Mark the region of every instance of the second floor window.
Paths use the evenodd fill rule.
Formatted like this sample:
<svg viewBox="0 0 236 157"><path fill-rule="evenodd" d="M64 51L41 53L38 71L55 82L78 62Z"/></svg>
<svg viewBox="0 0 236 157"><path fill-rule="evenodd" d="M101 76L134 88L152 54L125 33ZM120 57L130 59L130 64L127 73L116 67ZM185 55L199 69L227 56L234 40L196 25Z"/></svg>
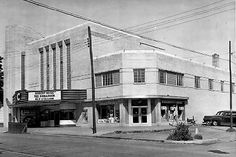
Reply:
<svg viewBox="0 0 236 157"><path fill-rule="evenodd" d="M208 82L209 90L213 90L213 79L208 79Z"/></svg>
<svg viewBox="0 0 236 157"><path fill-rule="evenodd" d="M235 91L235 83L232 83L232 93L236 92Z"/></svg>
<svg viewBox="0 0 236 157"><path fill-rule="evenodd" d="M224 81L220 81L221 86L221 90L223 93L224 89Z"/></svg>
<svg viewBox="0 0 236 157"><path fill-rule="evenodd" d="M134 83L141 83L145 82L145 69L133 69L134 77Z"/></svg>
<svg viewBox="0 0 236 157"><path fill-rule="evenodd" d="M195 88L200 88L200 77L199 76L195 76Z"/></svg>
<svg viewBox="0 0 236 157"><path fill-rule="evenodd" d="M96 87L106 86L118 84L120 83L120 75L119 70L115 70L115 71L106 72L98 74L95 74L96 80Z"/></svg>
<svg viewBox="0 0 236 157"><path fill-rule="evenodd" d="M174 85L179 86L183 86L183 74L179 73L172 72L161 70L159 70L159 82L163 84Z"/></svg>

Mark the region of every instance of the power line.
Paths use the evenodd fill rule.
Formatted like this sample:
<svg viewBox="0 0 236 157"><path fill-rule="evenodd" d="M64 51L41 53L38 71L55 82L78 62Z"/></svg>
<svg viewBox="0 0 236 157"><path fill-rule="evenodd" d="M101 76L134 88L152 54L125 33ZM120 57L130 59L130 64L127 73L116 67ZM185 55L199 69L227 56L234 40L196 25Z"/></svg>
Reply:
<svg viewBox="0 0 236 157"><path fill-rule="evenodd" d="M158 30L159 30L172 27L182 24L194 21L205 18L215 15L225 12L233 10L235 10L235 8L230 9L226 10L225 10L215 13L205 16L197 18L190 20L189 20L179 23L168 26L167 26L154 30L142 32L141 34L143 34L151 32Z"/></svg>
<svg viewBox="0 0 236 157"><path fill-rule="evenodd" d="M210 13L212 11L218 10L224 8L228 7L229 6L230 6L234 3L230 3L230 5L229 4L228 4L224 6L217 7L207 10L206 10L199 12L184 16L174 19L168 20L154 24L144 27L146 28L141 28L136 31L140 31L144 29L150 29L155 28L159 26L165 25L171 23L177 22L185 19L191 18L197 16L201 16L199 15Z"/></svg>
<svg viewBox="0 0 236 157"><path fill-rule="evenodd" d="M178 46L171 44L167 42L162 41L148 37L133 33L126 30L121 29L105 24L89 18L87 18L83 16L69 12L64 10L49 6L45 4L41 3L31 0L22 0L27 2L41 7L46 8L50 10L56 11L70 16L84 20L89 21L95 24L105 27L107 27L114 30L122 33L125 34L138 37L139 38L144 39L155 42L164 44L172 47L186 51L187 51L191 52L208 56L210 56L210 55L200 52L193 50ZM225 60L224 58L223 60Z"/></svg>
<svg viewBox="0 0 236 157"><path fill-rule="evenodd" d="M220 3L224 1L227 1L225 0L219 0L221 1L214 2L207 5L206 5L196 8L182 12L172 15L166 17L151 21L141 24L132 26L130 27L125 28L127 29L131 29L129 28L137 27L148 24L148 23L152 23L158 21L164 20L170 18L180 15L190 12L195 11L193 10L198 10L206 7Z"/></svg>
<svg viewBox="0 0 236 157"><path fill-rule="evenodd" d="M182 17L177 18L173 19L164 21L162 20L168 19L172 17L178 16L179 15L183 15L187 13L187 12L191 12L195 10L199 10L199 9L207 7L215 4L218 3L225 1L226 0L220 0L222 1L215 2L198 8L183 12L169 16L162 18L158 20L150 21L152 22L147 22L143 24L138 25L126 28L125 30L129 30L130 32L130 30L134 31L133 30L129 28L135 27L138 27L144 25L148 23L151 23L157 21L162 21L155 24L151 24L155 26L152 27L156 27L157 24L160 26L160 25L164 25L172 22L176 22L178 18L179 19L180 18L180 20L184 18ZM217 8L213 8L206 10L198 12L192 13L186 16L183 17L187 18L191 18L191 16L196 16L200 13L202 14L207 13L213 10L217 9L231 5L232 2L228 3L227 3L222 6L218 6ZM146 29L144 28L149 26L144 26L146 27L137 28L133 28L137 30L137 29L139 30Z"/></svg>

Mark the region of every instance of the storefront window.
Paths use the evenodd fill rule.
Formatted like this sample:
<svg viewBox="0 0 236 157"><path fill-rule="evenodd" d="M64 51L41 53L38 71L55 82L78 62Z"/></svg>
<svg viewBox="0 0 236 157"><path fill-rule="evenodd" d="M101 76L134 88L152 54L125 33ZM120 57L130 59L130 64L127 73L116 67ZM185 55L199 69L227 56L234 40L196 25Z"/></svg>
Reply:
<svg viewBox="0 0 236 157"><path fill-rule="evenodd" d="M184 120L184 113L185 107L183 103L184 102L180 102L176 101L174 104L173 101L169 100L164 100L163 102L162 100L161 111L161 117L163 122L167 122L180 121Z"/></svg>
<svg viewBox="0 0 236 157"><path fill-rule="evenodd" d="M162 121L166 121L168 118L167 106L162 105L161 108L161 115Z"/></svg>
<svg viewBox="0 0 236 157"><path fill-rule="evenodd" d="M118 123L119 121L119 106L117 105L97 105L98 109L98 114L99 116L98 123Z"/></svg>

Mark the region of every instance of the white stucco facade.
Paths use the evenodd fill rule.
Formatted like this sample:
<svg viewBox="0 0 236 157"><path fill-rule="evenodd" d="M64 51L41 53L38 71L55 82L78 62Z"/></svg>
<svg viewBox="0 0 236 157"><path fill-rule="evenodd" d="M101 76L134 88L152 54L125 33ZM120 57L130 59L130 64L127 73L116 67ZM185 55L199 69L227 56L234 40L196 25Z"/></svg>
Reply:
<svg viewBox="0 0 236 157"><path fill-rule="evenodd" d="M203 116L207 114L213 114L220 110L225 110L229 109L229 73L221 68L219 68L185 59L181 56L175 56L171 51L163 50L152 50L152 48L144 47L139 42L146 42L153 45L153 42L138 37L133 35L120 32L114 34L114 30L97 25L87 23L44 38L34 37L29 41L23 40L26 34L18 34L17 40L9 40L13 37L8 36L9 46L5 54L7 58L4 73L6 70L4 92L4 125L6 126L9 119L9 113L13 110L7 106L6 99L13 103L12 97L16 91L21 90L21 52L25 51L25 89L29 91L58 90L68 90L68 81L71 86L71 90L83 89L87 91L87 98L82 102L72 102L75 107L71 108L64 107L63 109L73 110L74 115L74 123L81 126L81 115L85 109L88 117L88 125L92 124L91 89L91 78L90 71L89 50L87 44L87 27L90 25L92 30L95 78L101 77L102 86L96 86L96 100L98 106L96 112L97 122L106 123L104 119L108 113L114 118L120 117L116 122L120 125L156 125L166 122L164 116L169 116L172 109L182 114L181 119L183 121L194 116L198 123L201 123ZM160 71L165 71L168 76L172 74L177 75L181 75L181 85L176 85L160 82ZM141 82L135 82L134 69L141 69L145 72ZM200 88L195 88L195 76L200 77ZM70 56L68 59L68 51L65 41L69 39L70 43ZM213 88L209 90L209 79L213 81ZM235 109L235 100L236 96L233 92L233 109ZM53 56L52 44L56 45L55 49L56 55ZM41 60L40 47L43 51L43 60ZM116 75L116 80L109 81L109 79L114 79L112 74ZM48 57L45 49L49 45ZM17 34L9 29L9 34ZM68 75L68 66L70 66L71 71ZM58 46L60 41L62 44L62 49ZM220 89L222 80L224 89ZM106 36L98 35L95 33L100 33ZM61 102L60 106L66 104ZM114 120L107 118L111 122ZM103 78L108 76L107 80ZM32 36L28 33L27 36ZM63 89L60 88L63 84ZM41 68L43 66L43 73ZM44 86L42 90L42 83Z"/></svg>

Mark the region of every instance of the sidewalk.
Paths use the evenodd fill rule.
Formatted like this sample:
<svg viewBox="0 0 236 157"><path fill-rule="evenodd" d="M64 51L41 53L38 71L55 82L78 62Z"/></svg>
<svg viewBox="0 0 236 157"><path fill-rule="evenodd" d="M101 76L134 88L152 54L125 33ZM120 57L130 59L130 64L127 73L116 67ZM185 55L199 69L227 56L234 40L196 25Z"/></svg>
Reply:
<svg viewBox="0 0 236 157"><path fill-rule="evenodd" d="M87 126L75 127L55 127L37 128L28 128L28 130L27 132L34 134L46 134L51 135L49 134L56 135L70 135L85 136L83 135L90 136L102 136L110 133L119 132L123 132L121 133L128 132L132 133L135 132L149 132L154 131L169 130L174 128L166 124L165 126L160 125L160 126L118 126L97 126L97 131L94 135L92 128Z"/></svg>
<svg viewBox="0 0 236 157"><path fill-rule="evenodd" d="M174 128L174 127L168 125L148 126L136 126L138 127L132 126L119 126L115 125L117 126L97 126L97 133L93 134L92 128L88 126L74 127L56 127L34 128L28 128L27 132L31 134L49 135L66 136L86 136L104 138L126 139L133 140L153 141L160 142L165 142L169 134ZM236 132L227 132L225 131L229 128L228 127L224 127L202 126L192 126L189 128L192 135L193 137L195 134L196 128L198 128L198 132L203 136L203 141L212 141L225 142L236 141ZM8 130L5 128L0 128L0 133L1 133Z"/></svg>

